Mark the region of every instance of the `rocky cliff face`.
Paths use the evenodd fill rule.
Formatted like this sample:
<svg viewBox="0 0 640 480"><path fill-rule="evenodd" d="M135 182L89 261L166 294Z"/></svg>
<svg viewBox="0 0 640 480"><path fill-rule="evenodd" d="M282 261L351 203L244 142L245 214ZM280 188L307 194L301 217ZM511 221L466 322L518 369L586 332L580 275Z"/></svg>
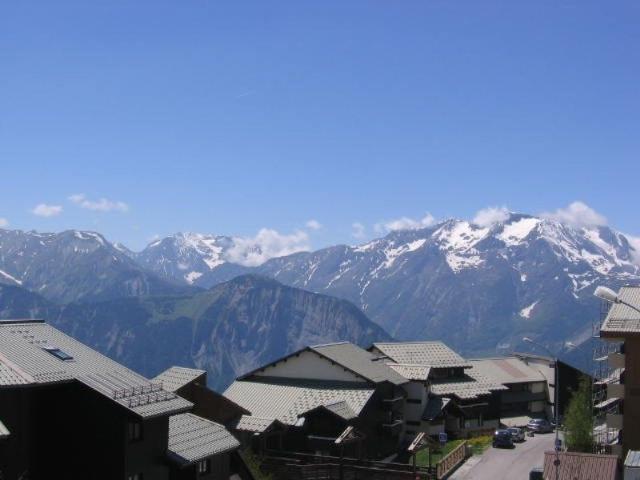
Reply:
<svg viewBox="0 0 640 480"><path fill-rule="evenodd" d="M130 298L97 303L71 304L61 309L52 323L78 339L141 373L151 376L173 364L207 369L212 386L222 388L240 374L306 345L346 340L365 346L375 341L391 338L381 328L374 324L354 305L346 301L285 286L271 279L248 275L219 285L208 291L189 296Z"/></svg>

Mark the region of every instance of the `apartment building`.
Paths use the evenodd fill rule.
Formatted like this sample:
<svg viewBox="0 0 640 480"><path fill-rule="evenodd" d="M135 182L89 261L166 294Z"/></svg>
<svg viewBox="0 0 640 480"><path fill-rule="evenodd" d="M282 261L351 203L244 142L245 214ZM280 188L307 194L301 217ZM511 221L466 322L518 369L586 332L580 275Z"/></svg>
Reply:
<svg viewBox="0 0 640 480"><path fill-rule="evenodd" d="M162 382L155 382L143 377L39 320L0 321L0 472L3 479L49 479L53 478L113 480L172 479L227 479L230 474L230 456L240 444L223 425L191 413L194 404L164 386Z"/></svg>

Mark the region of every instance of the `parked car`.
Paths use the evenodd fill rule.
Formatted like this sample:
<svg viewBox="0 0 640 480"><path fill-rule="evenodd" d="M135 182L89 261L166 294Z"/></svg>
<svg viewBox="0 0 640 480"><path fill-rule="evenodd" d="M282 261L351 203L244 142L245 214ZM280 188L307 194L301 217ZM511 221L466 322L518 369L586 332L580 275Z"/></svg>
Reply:
<svg viewBox="0 0 640 480"><path fill-rule="evenodd" d="M525 440L525 433L523 429L515 427L512 427L507 429L510 433L514 442L524 442Z"/></svg>
<svg viewBox="0 0 640 480"><path fill-rule="evenodd" d="M544 419L533 419L528 422L527 427L528 430L537 433L546 433L553 432L554 428L552 424L548 420Z"/></svg>
<svg viewBox="0 0 640 480"><path fill-rule="evenodd" d="M511 432L505 429L503 430L496 430L494 434L492 443L493 447L498 448L514 448L515 446L513 442L513 438Z"/></svg>

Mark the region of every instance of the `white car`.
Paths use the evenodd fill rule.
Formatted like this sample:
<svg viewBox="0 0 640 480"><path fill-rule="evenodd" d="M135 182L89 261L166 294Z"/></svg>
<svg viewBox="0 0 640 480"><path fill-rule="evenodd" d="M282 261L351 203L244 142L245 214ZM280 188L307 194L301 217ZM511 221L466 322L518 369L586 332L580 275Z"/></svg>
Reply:
<svg viewBox="0 0 640 480"><path fill-rule="evenodd" d="M525 433L523 429L515 427L512 427L507 429L511 435L514 442L524 442L525 440Z"/></svg>

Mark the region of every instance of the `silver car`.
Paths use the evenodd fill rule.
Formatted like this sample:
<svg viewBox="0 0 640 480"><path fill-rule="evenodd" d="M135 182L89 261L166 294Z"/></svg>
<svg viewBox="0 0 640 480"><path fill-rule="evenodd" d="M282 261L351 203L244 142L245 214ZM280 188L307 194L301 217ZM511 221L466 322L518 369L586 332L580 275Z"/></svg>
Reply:
<svg viewBox="0 0 640 480"><path fill-rule="evenodd" d="M512 427L507 429L511 435L514 442L524 442L525 440L525 433L523 429L515 427Z"/></svg>

